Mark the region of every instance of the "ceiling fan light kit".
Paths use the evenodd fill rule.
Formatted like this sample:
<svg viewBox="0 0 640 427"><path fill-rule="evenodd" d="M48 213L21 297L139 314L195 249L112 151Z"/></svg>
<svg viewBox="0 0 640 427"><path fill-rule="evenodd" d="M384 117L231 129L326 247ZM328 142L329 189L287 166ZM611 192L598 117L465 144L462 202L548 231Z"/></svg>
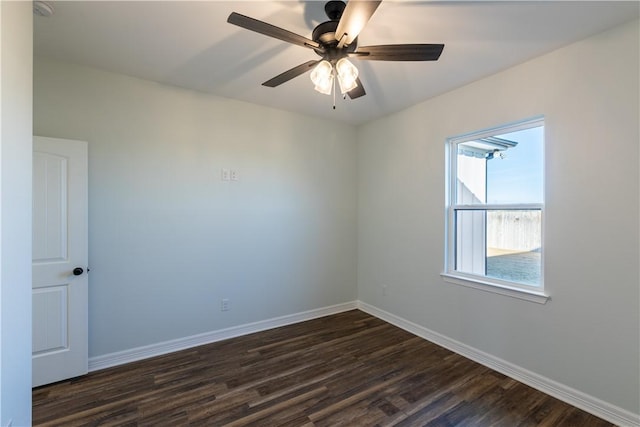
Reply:
<svg viewBox="0 0 640 427"><path fill-rule="evenodd" d="M337 62L334 68L330 62L326 60L321 60L312 71L310 77L315 86L315 90L323 94L331 95L336 75L340 87L341 93L345 94L357 87L358 71L356 67L349 61L345 58L341 58Z"/></svg>
<svg viewBox="0 0 640 427"><path fill-rule="evenodd" d="M342 94L354 100L366 94L357 68L346 58L350 57L362 60L400 61L436 61L440 56L445 44L401 44L358 47L358 36L382 1L351 0L347 3L337 0L326 2L325 11L329 19L314 28L311 39L299 35L259 20L233 12L229 15L227 22L283 41L313 50L322 58L318 60L312 60L288 70L262 84L268 87L275 87L309 71L315 90L328 96L332 93L337 78Z"/></svg>

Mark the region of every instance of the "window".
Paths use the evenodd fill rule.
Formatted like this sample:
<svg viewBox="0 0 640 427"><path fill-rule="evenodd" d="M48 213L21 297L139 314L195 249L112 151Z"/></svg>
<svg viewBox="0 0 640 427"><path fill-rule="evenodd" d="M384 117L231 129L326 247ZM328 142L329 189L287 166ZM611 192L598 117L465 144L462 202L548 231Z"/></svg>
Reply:
<svg viewBox="0 0 640 427"><path fill-rule="evenodd" d="M542 228L544 213L544 123L542 118L448 139L447 243L445 272L443 276L446 281L544 303L547 298L543 291L543 238Z"/></svg>

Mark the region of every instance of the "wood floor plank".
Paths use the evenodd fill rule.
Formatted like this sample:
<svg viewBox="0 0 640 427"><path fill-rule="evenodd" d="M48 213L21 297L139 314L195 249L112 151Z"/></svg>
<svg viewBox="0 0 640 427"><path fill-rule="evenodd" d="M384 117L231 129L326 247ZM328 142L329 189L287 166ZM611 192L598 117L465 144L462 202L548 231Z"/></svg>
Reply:
<svg viewBox="0 0 640 427"><path fill-rule="evenodd" d="M283 426L299 427L350 426L460 426L469 427L564 426L605 427L611 424L358 310L347 312L269 330L91 373L85 376L33 389L33 425L38 426Z"/></svg>

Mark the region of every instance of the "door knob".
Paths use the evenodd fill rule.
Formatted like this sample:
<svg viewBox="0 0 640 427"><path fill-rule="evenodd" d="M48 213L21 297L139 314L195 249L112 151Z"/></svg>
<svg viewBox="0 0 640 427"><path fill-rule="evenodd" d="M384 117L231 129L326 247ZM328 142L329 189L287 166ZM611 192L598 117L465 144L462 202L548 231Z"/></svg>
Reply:
<svg viewBox="0 0 640 427"><path fill-rule="evenodd" d="M83 268L79 267L77 267L73 269L73 275L77 276L82 275L84 271Z"/></svg>

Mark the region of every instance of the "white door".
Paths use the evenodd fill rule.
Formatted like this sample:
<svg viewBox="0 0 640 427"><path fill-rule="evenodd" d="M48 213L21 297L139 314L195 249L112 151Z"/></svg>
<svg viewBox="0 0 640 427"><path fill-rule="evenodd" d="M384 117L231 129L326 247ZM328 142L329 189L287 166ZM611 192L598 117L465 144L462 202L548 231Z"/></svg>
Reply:
<svg viewBox="0 0 640 427"><path fill-rule="evenodd" d="M33 331L33 374L32 386L38 386L85 374L88 370L88 279L87 274L88 254L87 175L87 142L38 137L34 137L33 170Z"/></svg>

